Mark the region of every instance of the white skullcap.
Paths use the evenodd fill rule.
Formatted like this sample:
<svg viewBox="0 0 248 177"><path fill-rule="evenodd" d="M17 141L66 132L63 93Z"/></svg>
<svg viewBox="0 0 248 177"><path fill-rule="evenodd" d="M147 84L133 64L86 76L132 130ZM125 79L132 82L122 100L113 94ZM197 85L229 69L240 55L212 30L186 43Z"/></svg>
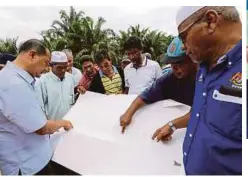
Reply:
<svg viewBox="0 0 248 177"><path fill-rule="evenodd" d="M51 53L51 62L61 63L68 62L68 60L66 54L63 52L57 51L55 51Z"/></svg>
<svg viewBox="0 0 248 177"><path fill-rule="evenodd" d="M206 6L182 6L178 11L176 17L176 21L177 27L184 21L193 14L204 7Z"/></svg>

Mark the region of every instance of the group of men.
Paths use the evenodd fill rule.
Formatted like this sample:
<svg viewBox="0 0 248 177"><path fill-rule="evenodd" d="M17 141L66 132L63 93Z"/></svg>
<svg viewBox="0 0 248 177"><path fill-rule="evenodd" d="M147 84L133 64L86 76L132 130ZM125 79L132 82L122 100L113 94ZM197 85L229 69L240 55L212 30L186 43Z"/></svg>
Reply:
<svg viewBox="0 0 248 177"><path fill-rule="evenodd" d="M234 175L241 175L242 173L242 83L242 26L238 11L235 7L213 6L198 7L198 6L182 7L178 12L176 21L178 28L179 38L183 44L181 48L186 52L184 62L188 62L187 67L181 65L181 71L191 71L185 79L188 84L184 84L184 79L179 75L171 62L171 64L174 76L163 76L153 83L153 85L139 95L134 101L125 113L121 116L120 123L123 132L130 123L135 112L143 106L157 101L170 98L182 103L191 105L191 109L189 113L181 117L177 118L156 130L152 138L158 141L166 141L171 140L171 136L176 129L188 127L186 133L183 145L183 158L185 171L186 175L221 175L225 174ZM179 58L171 53L178 50L177 45L172 43L167 52L175 61ZM177 82L172 82L172 77L178 77ZM189 57L191 61L186 60Z"/></svg>
<svg viewBox="0 0 248 177"><path fill-rule="evenodd" d="M104 94L134 94L138 96L120 118L120 124L123 133L127 131L127 127L131 124L133 116L137 110L146 105L165 99L172 99L192 107L190 112L181 117L177 118L156 130L152 138L158 141L170 141L173 133L180 128L187 128L183 146L184 165L186 175L237 174L242 174L242 104L237 100L241 97L236 94L242 87L242 72L241 68L242 58L241 46L242 32L241 22L237 8L230 6L189 6L181 8L178 12L176 19L179 35L170 43L163 62L171 65L172 72L163 75L159 64L151 59L151 56L142 53L142 41L138 37L132 36L123 44L127 58L123 60L122 67L114 66L108 52L104 50L97 52L94 57L86 55L81 58L83 74L73 66L73 56L70 50L50 52L42 42L34 39L28 40L21 45L18 56L9 60L0 72L0 90L0 133L0 164L0 169L3 174L22 175L40 175L53 174L52 169L53 164L51 160L53 152L48 136L61 128L69 130L73 127L70 121L63 120L64 115L68 112L76 100L76 95L83 93L87 90ZM44 73L47 67L51 68L50 72Z"/></svg>

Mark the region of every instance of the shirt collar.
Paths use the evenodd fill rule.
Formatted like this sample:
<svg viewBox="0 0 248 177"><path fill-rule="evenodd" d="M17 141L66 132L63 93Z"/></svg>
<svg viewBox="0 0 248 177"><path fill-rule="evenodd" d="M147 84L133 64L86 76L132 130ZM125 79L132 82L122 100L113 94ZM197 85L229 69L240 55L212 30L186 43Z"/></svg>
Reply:
<svg viewBox="0 0 248 177"><path fill-rule="evenodd" d="M242 58L242 40L240 40L226 55L226 56L228 60L229 65L230 65L234 64Z"/></svg>
<svg viewBox="0 0 248 177"><path fill-rule="evenodd" d="M72 68L72 74L75 75L76 74L76 70L73 66Z"/></svg>
<svg viewBox="0 0 248 177"><path fill-rule="evenodd" d="M146 56L143 55L143 57L142 55L143 59L142 66L140 67L144 67L148 65L147 64L148 60ZM133 68L133 63L131 63L131 67Z"/></svg>
<svg viewBox="0 0 248 177"><path fill-rule="evenodd" d="M217 65L221 64L226 61L226 66L229 67L234 64L242 58L242 40L240 40L233 48L224 55L218 59L217 64ZM201 69L203 67L205 67L205 65L203 62L201 65Z"/></svg>
<svg viewBox="0 0 248 177"><path fill-rule="evenodd" d="M116 73L117 75L118 71L116 67L112 65L112 67L114 71L115 75ZM104 75L105 76L103 72L100 70L99 71L99 72L101 79Z"/></svg>
<svg viewBox="0 0 248 177"><path fill-rule="evenodd" d="M66 76L66 72L64 78L62 80L51 71L49 72L51 76L55 81L59 81L60 82L64 81L64 80Z"/></svg>
<svg viewBox="0 0 248 177"><path fill-rule="evenodd" d="M5 67L8 69L9 69L15 72L16 73L25 80L25 81L33 86L34 86L35 82L34 76L33 78L28 72L23 69L19 67L13 63L9 61L8 61Z"/></svg>
<svg viewBox="0 0 248 177"><path fill-rule="evenodd" d="M91 79L89 80L93 79L97 72L97 69L95 67L93 70L93 73L91 77L88 76L84 70L83 75L83 77L86 79Z"/></svg>

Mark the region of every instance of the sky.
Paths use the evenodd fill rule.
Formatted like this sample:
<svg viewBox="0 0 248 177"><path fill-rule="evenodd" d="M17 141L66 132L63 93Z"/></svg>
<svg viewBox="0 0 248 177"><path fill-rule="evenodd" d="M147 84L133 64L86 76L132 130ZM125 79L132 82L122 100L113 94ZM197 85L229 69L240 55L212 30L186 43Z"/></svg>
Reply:
<svg viewBox="0 0 248 177"><path fill-rule="evenodd" d="M82 10L86 15L91 17L95 20L101 16L107 21L103 27L106 28L110 28L117 32L120 30L127 30L130 25L134 25L139 24L143 27L149 27L153 30L159 30L165 32L169 35L177 35L177 32L175 20L177 10L181 7L177 6L148 7L141 7L131 6L127 7L115 6L74 6L76 10ZM0 7L0 19L1 23L0 32L0 38L5 39L3 38L9 37L11 38L19 36L18 43L25 40L32 38L41 38L40 33L43 30L49 29L51 25L53 20L59 20L59 11L62 9L69 11L69 6L41 6L43 7L35 6L15 6L7 6L5 7Z"/></svg>

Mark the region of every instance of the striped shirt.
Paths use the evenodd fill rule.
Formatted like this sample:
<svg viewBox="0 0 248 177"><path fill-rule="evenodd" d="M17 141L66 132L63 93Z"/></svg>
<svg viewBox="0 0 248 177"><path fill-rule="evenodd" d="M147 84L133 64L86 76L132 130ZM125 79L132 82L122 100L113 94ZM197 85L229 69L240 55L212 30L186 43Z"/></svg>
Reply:
<svg viewBox="0 0 248 177"><path fill-rule="evenodd" d="M112 78L111 80L110 78L106 76L100 71L100 74L101 80L107 95L112 94L121 94L122 92L122 80L119 73L118 73L117 69L113 66L114 72L115 73L113 77Z"/></svg>

